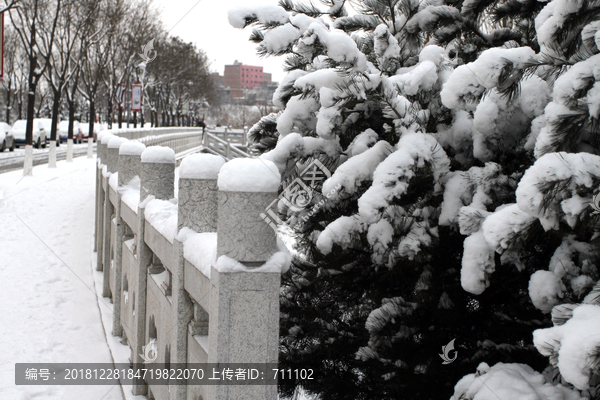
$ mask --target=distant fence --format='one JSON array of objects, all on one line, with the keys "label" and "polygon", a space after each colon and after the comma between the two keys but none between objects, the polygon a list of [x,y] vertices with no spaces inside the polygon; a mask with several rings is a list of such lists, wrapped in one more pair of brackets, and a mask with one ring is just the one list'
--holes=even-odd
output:
[{"label": "distant fence", "polygon": [[230,129],[226,127],[219,127],[209,130],[203,130],[196,127],[167,127],[163,128],[116,129],[103,131],[123,138],[140,141],[147,146],[164,146],[172,148],[178,155],[189,151],[195,149],[220,155],[224,157],[228,160],[235,158],[251,157],[247,150],[247,131],[239,129]]},{"label": "distant fence", "polygon": [[[98,144],[96,222],[97,269],[103,271],[103,296],[112,299],[114,313],[112,335],[121,336],[131,349],[131,362],[135,372],[144,367],[143,348],[152,341],[156,342],[157,358],[155,363],[178,365],[189,363],[253,363],[276,364],[278,359],[280,273],[286,262],[273,262],[284,258],[289,264],[289,254],[277,245],[276,234],[259,216],[277,196],[276,192],[239,192],[218,190],[215,170],[197,163],[211,155],[192,155],[187,165],[187,173],[180,175],[175,193],[175,158],[169,159],[168,150],[149,147],[101,135]],[[133,386],[133,394],[147,394],[149,399],[172,400],[277,399],[277,385],[217,385],[197,386],[182,384],[155,385],[145,379],[136,379]],[[175,147],[197,144],[198,132],[185,132],[171,138],[159,135]],[[205,131],[203,145],[216,143],[233,157],[238,154],[236,147]],[[147,157],[155,150],[164,153],[162,157]],[[139,142],[155,143],[153,138],[147,137]]]}]

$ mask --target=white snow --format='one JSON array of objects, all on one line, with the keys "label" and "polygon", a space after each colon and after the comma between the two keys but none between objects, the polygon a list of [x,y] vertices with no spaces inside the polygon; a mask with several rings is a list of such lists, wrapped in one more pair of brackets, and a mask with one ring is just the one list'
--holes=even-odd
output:
[{"label": "white snow", "polygon": [[119,148],[119,154],[122,155],[134,155],[139,156],[143,153],[146,148],[146,147],[143,143],[136,141],[131,140],[122,144]]},{"label": "white snow", "polygon": [[184,252],[184,257],[193,265],[207,277],[210,278],[211,274],[211,269],[217,265],[217,232],[212,232],[198,233],[188,228],[184,228],[177,234],[177,239],[183,244]]},{"label": "white snow", "polygon": [[172,243],[177,234],[177,230],[178,214],[176,200],[169,201],[156,199],[149,200],[145,207],[145,216],[147,221],[170,242]]},{"label": "white snow", "polygon": [[481,363],[477,369],[477,373],[466,375],[455,386],[454,394],[450,400],[472,399],[477,400],[539,400],[543,399],[562,400],[584,400],[581,396],[575,391],[561,385],[554,385],[547,382],[543,375],[535,371],[527,365],[514,363],[510,364],[498,363],[491,367],[485,363]]},{"label": "white snow", "polygon": [[558,304],[563,296],[566,289],[559,277],[550,271],[540,270],[531,275],[528,288],[529,294],[530,297],[534,306],[545,313],[550,312],[554,306]]},{"label": "white snow", "polygon": [[520,209],[517,204],[505,205],[500,209],[489,215],[482,224],[482,231],[485,239],[491,248],[501,253],[503,249],[507,249],[514,237],[522,234],[523,232],[536,219],[531,216]]},{"label": "white snow", "polygon": [[281,24],[288,22],[289,16],[287,12],[282,7],[274,5],[255,5],[253,6],[244,6],[233,8],[228,11],[228,19],[230,24],[235,28],[241,29],[244,28],[247,17],[258,19],[260,23],[265,24],[271,22],[277,22]]},{"label": "white snow", "polygon": [[109,145],[108,144],[112,138],[113,139],[116,136],[110,133],[105,133],[104,135],[103,133],[101,140],[101,144],[105,145]]},{"label": "white snow", "polygon": [[168,147],[158,146],[152,146],[145,149],[141,156],[141,163],[175,163],[175,153],[172,149]]},{"label": "white snow", "polygon": [[340,185],[346,195],[351,195],[357,192],[363,182],[372,180],[374,171],[380,163],[393,152],[393,148],[387,141],[379,141],[371,148],[349,159],[337,168],[333,175],[323,183],[322,190],[323,194],[331,193],[331,199],[339,198],[340,190],[334,191],[334,188]]},{"label": "white snow", "polygon": [[369,128],[356,136],[352,141],[345,151],[348,156],[351,157],[355,156],[365,151],[373,146],[378,141],[379,137],[377,133],[373,130]]},{"label": "white snow", "polygon": [[465,291],[478,295],[482,293],[489,285],[489,275],[495,271],[494,250],[490,248],[481,230],[465,238],[464,245],[464,251],[462,260],[461,277],[461,285]]},{"label": "white snow", "polygon": [[408,190],[408,183],[415,174],[414,169],[424,167],[426,163],[431,165],[433,172],[433,178],[437,181],[449,171],[450,161],[442,148],[432,135],[417,133],[409,133],[402,136],[397,145],[397,150],[378,165],[373,174],[373,185],[358,199],[359,213],[369,224],[377,222],[381,218],[381,214],[393,199],[401,197]]},{"label": "white snow", "polygon": [[128,139],[120,137],[113,137],[108,143],[107,147],[110,149],[120,149],[120,146],[125,143],[128,142]]},{"label": "white snow", "polygon": [[363,71],[366,69],[366,57],[358,48],[356,42],[348,35],[345,32],[337,30],[330,31],[322,24],[318,22],[313,22],[302,36],[298,42],[297,48],[297,52],[304,55],[308,61],[313,61],[308,56],[307,48],[311,48],[318,37],[320,43],[325,47],[328,57],[338,62],[351,64],[356,70]]},{"label": "white snow", "polygon": [[334,243],[339,245],[344,249],[350,247],[356,234],[362,233],[367,230],[367,225],[360,216],[353,215],[355,216],[343,216],[330,223],[319,235],[317,240],[316,245],[320,252],[324,254],[329,254],[332,250]]},{"label": "white snow", "polygon": [[269,160],[257,159],[247,159],[237,158],[226,163],[221,169],[218,176],[218,186],[220,191],[247,192],[277,192],[280,184],[281,176],[275,164]]},{"label": "white snow", "polygon": [[533,334],[534,344],[540,353],[546,356],[558,355],[558,367],[563,378],[580,390],[588,389],[590,383],[589,379],[591,371],[591,354],[596,353],[600,343],[600,306],[583,304],[574,309],[572,317],[565,324],[544,329],[535,330]]},{"label": "white snow", "polygon": [[[519,208],[530,215],[539,219],[545,230],[557,229],[563,212],[561,204],[567,198],[555,196],[545,210],[541,207],[546,196],[542,191],[541,187],[548,184],[556,184],[563,181],[571,180],[567,189],[573,197],[576,193],[579,187],[593,188],[594,178],[600,176],[600,157],[589,153],[548,153],[538,159],[525,173],[518,185],[516,192],[517,202]],[[581,207],[574,207],[572,203],[565,203],[569,214],[569,218],[574,218],[582,211]]]},{"label": "white snow", "polygon": [[103,274],[94,270],[93,262],[96,255],[91,252],[94,218],[96,161],[79,156],[70,163],[59,161],[56,169],[41,165],[33,168],[33,176],[22,176],[22,170],[0,174],[0,188],[4,189],[5,208],[0,210],[0,277],[3,286],[0,295],[2,307],[0,330],[3,345],[0,354],[0,398],[9,400],[26,399],[71,400],[89,399],[122,400],[121,387],[99,386],[15,386],[15,364],[23,362],[113,363],[100,318],[99,306],[111,313],[112,305],[95,290],[92,274]]},{"label": "white snow", "polygon": [[246,272],[247,273],[275,273],[282,274],[287,272],[292,260],[292,256],[285,246],[282,241],[278,238],[277,242],[278,250],[262,265],[258,267],[247,267],[239,262],[225,255],[219,257],[216,263],[216,268],[219,272],[224,273]]},{"label": "white snow", "polygon": [[140,201],[140,178],[137,174],[132,180],[119,188],[119,192],[121,195],[121,200],[135,212],[137,213],[139,201]]},{"label": "white snow", "polygon": [[179,167],[179,177],[183,179],[217,179],[219,171],[225,163],[225,160],[220,156],[209,154],[192,154],[185,157],[182,161]]},{"label": "white snow", "polygon": [[264,39],[259,45],[270,52],[278,53],[290,48],[291,48],[295,41],[299,39],[300,35],[299,30],[292,25],[288,23],[268,31],[264,35]]}]

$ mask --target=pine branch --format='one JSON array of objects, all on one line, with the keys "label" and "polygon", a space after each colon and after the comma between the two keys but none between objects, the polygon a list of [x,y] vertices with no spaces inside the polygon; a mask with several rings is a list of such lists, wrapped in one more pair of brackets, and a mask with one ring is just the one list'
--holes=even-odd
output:
[{"label": "pine branch", "polygon": [[264,39],[264,34],[258,29],[254,28],[249,38],[249,41],[251,41],[255,43],[261,43]]},{"label": "pine branch", "polygon": [[462,7],[460,12],[463,17],[469,19],[476,19],[480,18],[486,9],[496,4],[499,0],[474,0],[476,1],[471,1],[466,4],[463,3]]},{"label": "pine branch", "polygon": [[372,15],[358,15],[354,16],[342,17],[335,20],[335,27],[342,30],[346,32],[354,32],[359,30],[363,30],[369,32],[374,31],[377,26],[381,23],[380,19],[376,16]]},{"label": "pine branch", "polygon": [[321,17],[324,13],[320,10],[309,0],[308,4],[301,2],[295,2],[292,0],[280,0],[279,5],[287,11],[292,12],[304,14],[310,17],[315,18]]},{"label": "pine branch", "polygon": [[285,59],[283,67],[286,72],[289,72],[295,70],[305,70],[310,63],[306,61],[303,57],[297,54],[291,54]]}]

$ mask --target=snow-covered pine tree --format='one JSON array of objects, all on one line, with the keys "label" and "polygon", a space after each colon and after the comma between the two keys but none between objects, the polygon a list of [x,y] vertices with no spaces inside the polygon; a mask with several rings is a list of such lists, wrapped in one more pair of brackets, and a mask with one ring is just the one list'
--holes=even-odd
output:
[{"label": "snow-covered pine tree", "polygon": [[[547,371],[552,380],[578,389],[585,398],[598,398],[600,394],[600,236],[600,122],[600,3],[565,0],[555,0],[548,3],[535,17],[535,30],[540,50],[522,65],[514,64],[510,75],[518,77],[511,86],[520,89],[522,98],[527,98],[526,91],[548,100],[530,102],[536,109],[528,137],[523,147],[536,158],[535,163],[519,178],[514,201],[478,218],[480,223],[473,224],[464,207],[458,209],[458,224],[476,225],[467,233],[462,269],[463,287],[474,294],[485,291],[495,267],[486,260],[501,253],[503,264],[513,264],[530,275],[527,289],[533,305],[544,313],[551,313],[553,327],[534,331],[534,343],[541,354],[549,357],[550,367]],[[530,239],[535,236],[547,242],[553,255],[546,264],[531,270],[523,267],[523,261],[536,255],[537,247]],[[480,390],[470,374],[457,384],[454,398],[473,398]],[[452,109],[464,107],[452,89],[445,93],[446,85],[441,97],[448,99],[443,103]],[[518,382],[508,382],[483,372],[481,380],[500,383],[505,386],[517,386]],[[460,193],[452,193],[446,185],[445,206],[457,201]],[[480,129],[484,143],[493,141],[493,134]],[[479,126],[497,124],[498,118],[488,119]],[[475,117],[488,98],[494,100],[489,96],[477,105]],[[467,65],[472,69],[485,58],[483,53],[474,64]],[[535,83],[541,89],[533,90],[527,82]],[[542,90],[541,81],[547,85],[548,91]],[[503,103],[495,102],[500,111]],[[477,82],[486,85],[482,78]]]},{"label": "snow-covered pine tree", "polygon": [[[548,58],[540,58],[539,33],[534,27],[548,19],[557,1],[569,3],[558,7],[560,18],[577,8],[565,0],[545,2],[324,0],[325,8],[284,0],[279,6],[247,7],[230,11],[230,24],[240,29],[253,24],[252,40],[259,44],[259,54],[285,55],[287,72],[273,99],[284,111],[264,117],[250,132],[255,148],[281,169],[285,189],[316,158],[334,174],[314,192],[304,207],[280,207],[296,236],[300,253],[283,285],[281,366],[313,368],[317,379],[282,383],[282,392],[290,394],[296,384],[321,395],[323,399],[447,398],[459,377],[474,370],[493,378],[517,369],[525,378],[538,382],[541,376],[523,367],[503,367],[498,362],[527,363],[540,371],[546,362],[531,343],[533,329],[550,326],[550,320],[533,307],[538,302],[528,291],[530,277],[554,262],[557,250],[570,234],[578,243],[590,228],[546,230],[547,225],[535,221],[531,211],[537,204],[560,209],[565,190],[571,194],[583,188],[588,200],[598,179],[591,172],[576,186],[557,169],[560,178],[543,180],[543,188],[522,175],[544,151],[537,143],[542,143],[546,120],[558,117],[548,105],[556,101],[554,79],[568,69],[568,63],[551,65]],[[596,270],[597,256],[588,246],[569,252],[586,271]],[[460,357],[449,367],[437,356],[441,346],[456,338]],[[520,210],[519,190],[526,180],[538,190],[530,200],[529,213]],[[571,214],[581,212],[586,199],[565,205]],[[591,289],[587,280],[577,295],[580,300]],[[576,99],[593,97],[575,87]],[[461,387],[469,387],[476,375],[465,377]],[[563,32],[555,35],[566,40],[572,37]]]}]

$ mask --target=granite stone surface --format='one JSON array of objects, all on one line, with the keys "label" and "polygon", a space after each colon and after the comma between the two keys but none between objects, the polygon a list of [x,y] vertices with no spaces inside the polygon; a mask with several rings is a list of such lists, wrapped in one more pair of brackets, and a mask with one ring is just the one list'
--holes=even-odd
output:
[{"label": "granite stone surface", "polygon": [[107,171],[113,173],[118,172],[119,160],[119,149],[117,148],[108,148],[105,150],[107,154]]},{"label": "granite stone surface", "polygon": [[276,197],[278,193],[244,192],[230,192],[218,191],[218,216],[217,231],[218,237],[217,256],[226,255],[240,262],[266,262],[277,250],[276,233],[260,216]]},{"label": "granite stone surface", "polygon": [[175,164],[165,163],[141,163],[142,169],[140,191],[140,201],[144,201],[148,195],[153,195],[157,199],[168,200],[174,197]]},{"label": "granite stone surface", "polygon": [[119,170],[118,181],[119,185],[125,185],[131,181],[136,175],[140,175],[141,171],[141,156],[137,155],[126,155],[120,154],[118,162],[118,172]]},{"label": "granite stone surface", "polygon": [[216,179],[204,180],[206,179],[179,179],[178,200],[178,229],[180,230],[184,227],[189,228],[199,233],[217,231],[218,205],[218,192]]}]

